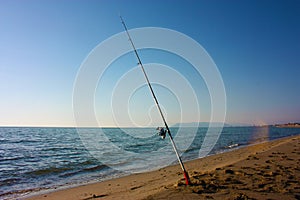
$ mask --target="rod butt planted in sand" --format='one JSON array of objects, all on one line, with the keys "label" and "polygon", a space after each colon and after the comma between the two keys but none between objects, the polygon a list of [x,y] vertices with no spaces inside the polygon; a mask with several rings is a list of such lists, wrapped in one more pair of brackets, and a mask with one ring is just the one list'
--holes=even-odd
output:
[{"label": "rod butt planted in sand", "polygon": [[186,184],[186,185],[190,185],[191,184],[189,176],[187,171],[183,171]]}]

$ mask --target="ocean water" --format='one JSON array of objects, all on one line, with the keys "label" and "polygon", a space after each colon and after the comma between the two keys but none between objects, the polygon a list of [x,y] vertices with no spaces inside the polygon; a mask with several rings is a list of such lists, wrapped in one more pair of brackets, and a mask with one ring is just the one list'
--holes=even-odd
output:
[{"label": "ocean water", "polygon": [[[33,193],[41,190],[54,189],[58,187],[66,187],[89,182],[100,181],[133,173],[152,170],[173,164],[178,164],[168,136],[163,140],[157,135],[155,128],[82,128],[78,129],[74,128],[33,128],[11,127],[2,127],[0,130],[0,199],[12,199],[17,198],[29,193]],[[195,159],[202,155],[198,154],[204,146],[205,136],[213,137],[213,147],[208,154],[217,154],[226,151],[255,143],[276,139],[288,136],[300,134],[300,128],[278,128],[271,126],[263,127],[224,127],[218,138],[214,132],[214,128],[210,129],[208,133],[208,128],[171,128],[171,131],[183,160],[184,161]]]}]

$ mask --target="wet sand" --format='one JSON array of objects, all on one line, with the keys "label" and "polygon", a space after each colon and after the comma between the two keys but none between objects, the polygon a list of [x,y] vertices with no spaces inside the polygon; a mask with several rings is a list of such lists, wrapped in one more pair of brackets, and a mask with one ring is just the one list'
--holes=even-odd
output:
[{"label": "wet sand", "polygon": [[167,167],[156,171],[132,175],[102,182],[84,185],[77,187],[65,189],[59,189],[49,193],[28,197],[27,200],[35,200],[39,199],[52,200],[62,199],[66,200],[113,199],[170,199],[174,200],[178,199],[231,199],[235,200],[252,199],[278,199],[282,200],[295,199],[300,199],[300,135],[268,142],[265,142],[224,153],[186,162],[185,165],[190,175],[192,185],[185,186],[183,176],[179,165]]}]

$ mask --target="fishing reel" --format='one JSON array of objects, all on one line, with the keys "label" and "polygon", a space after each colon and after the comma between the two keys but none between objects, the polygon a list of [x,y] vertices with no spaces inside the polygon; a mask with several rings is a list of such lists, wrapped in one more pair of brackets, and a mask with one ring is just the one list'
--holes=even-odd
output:
[{"label": "fishing reel", "polygon": [[166,135],[166,131],[163,127],[159,127],[155,130],[158,130],[158,133],[156,133],[160,136],[161,136],[162,139],[165,139]]}]

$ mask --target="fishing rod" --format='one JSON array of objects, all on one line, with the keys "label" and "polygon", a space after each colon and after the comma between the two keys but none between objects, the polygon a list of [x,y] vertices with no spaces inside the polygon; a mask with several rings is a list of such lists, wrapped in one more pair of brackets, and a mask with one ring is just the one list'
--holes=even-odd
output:
[{"label": "fishing rod", "polygon": [[155,102],[158,110],[165,125],[165,127],[170,138],[170,140],[176,155],[183,172],[186,184],[187,185],[191,184],[190,183],[189,175],[188,174],[185,168],[177,149],[170,130],[162,111],[159,104],[149,80],[143,65],[137,51],[133,42],[130,35],[126,25],[123,19],[120,14],[120,18],[124,28],[127,34],[129,40],[136,56],[138,60],[138,63],[141,68],[146,80],[152,95]]}]

